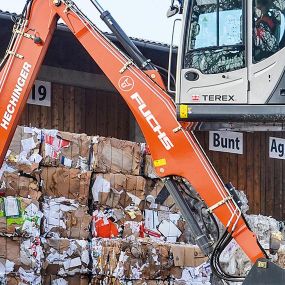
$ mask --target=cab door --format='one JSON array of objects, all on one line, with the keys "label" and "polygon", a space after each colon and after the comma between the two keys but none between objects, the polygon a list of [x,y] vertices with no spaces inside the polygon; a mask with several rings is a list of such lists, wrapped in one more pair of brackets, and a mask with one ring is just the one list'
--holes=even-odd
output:
[{"label": "cab door", "polygon": [[253,0],[251,8],[248,12],[248,18],[252,17],[252,28],[248,38],[249,46],[249,81],[250,85],[249,92],[249,104],[276,104],[285,105],[285,84],[284,67],[285,47],[285,0],[273,1],[265,1]]},{"label": "cab door", "polygon": [[227,1],[213,0],[194,0],[185,2],[184,11],[183,29],[184,33],[181,47],[178,58],[178,68],[177,72],[178,76],[177,86],[176,103],[181,104],[248,104],[248,74],[246,64],[246,58],[244,28],[244,1],[240,0]]}]

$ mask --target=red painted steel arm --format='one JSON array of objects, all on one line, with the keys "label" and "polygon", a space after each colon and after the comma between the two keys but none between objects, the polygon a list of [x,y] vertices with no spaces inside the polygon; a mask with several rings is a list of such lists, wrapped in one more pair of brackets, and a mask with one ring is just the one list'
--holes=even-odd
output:
[{"label": "red painted steel arm", "polygon": [[9,125],[8,131],[0,128],[1,142],[0,147],[2,160],[9,144],[12,134],[25,103],[30,88],[34,80],[55,25],[56,14],[62,18],[71,31],[110,80],[124,99],[133,113],[141,129],[150,148],[157,172],[161,177],[174,176],[181,176],[188,180],[217,217],[225,227],[229,225],[230,229],[234,229],[233,237],[251,260],[253,262],[265,255],[258,243],[255,235],[247,226],[233,200],[227,199],[229,194],[223,183],[217,174],[200,146],[193,133],[185,131],[176,119],[175,105],[166,92],[162,89],[162,85],[154,81],[159,75],[156,71],[145,73],[136,66],[130,63],[130,59],[114,46],[77,8],[72,1],[62,0],[61,5],[55,7],[53,0],[34,0],[29,21],[25,29],[26,33],[31,29],[36,30],[44,41],[44,45],[38,46],[28,39],[22,38],[17,52],[24,56],[23,60],[14,58],[6,80],[0,94],[1,105],[0,118],[2,120],[12,92],[16,85],[24,63],[28,62],[31,66],[26,85],[23,87],[22,100],[13,117],[13,124]]}]

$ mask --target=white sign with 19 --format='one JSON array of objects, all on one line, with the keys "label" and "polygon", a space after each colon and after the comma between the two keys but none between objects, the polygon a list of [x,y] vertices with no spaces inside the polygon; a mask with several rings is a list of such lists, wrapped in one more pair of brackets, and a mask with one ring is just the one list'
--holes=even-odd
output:
[{"label": "white sign with 19", "polygon": [[29,98],[27,102],[29,104],[44,106],[50,107],[51,105],[51,82],[42,81],[36,80],[32,88]]}]

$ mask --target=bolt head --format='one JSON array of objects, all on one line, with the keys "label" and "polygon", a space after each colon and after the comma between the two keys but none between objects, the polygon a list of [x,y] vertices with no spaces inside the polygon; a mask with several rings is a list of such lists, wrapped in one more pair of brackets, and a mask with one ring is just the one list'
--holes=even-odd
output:
[{"label": "bolt head", "polygon": [[61,0],[53,0],[54,5],[56,6],[60,6],[61,2]]}]

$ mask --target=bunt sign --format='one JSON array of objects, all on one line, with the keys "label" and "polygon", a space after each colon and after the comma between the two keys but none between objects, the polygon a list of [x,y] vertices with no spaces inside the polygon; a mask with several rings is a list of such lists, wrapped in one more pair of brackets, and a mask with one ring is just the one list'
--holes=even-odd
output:
[{"label": "bunt sign", "polygon": [[209,149],[213,151],[225,152],[239,154],[243,154],[243,134],[238,132],[218,131],[210,131],[209,134]]},{"label": "bunt sign", "polygon": [[281,159],[285,159],[285,139],[273,137],[269,137],[269,156],[270,158]]}]

